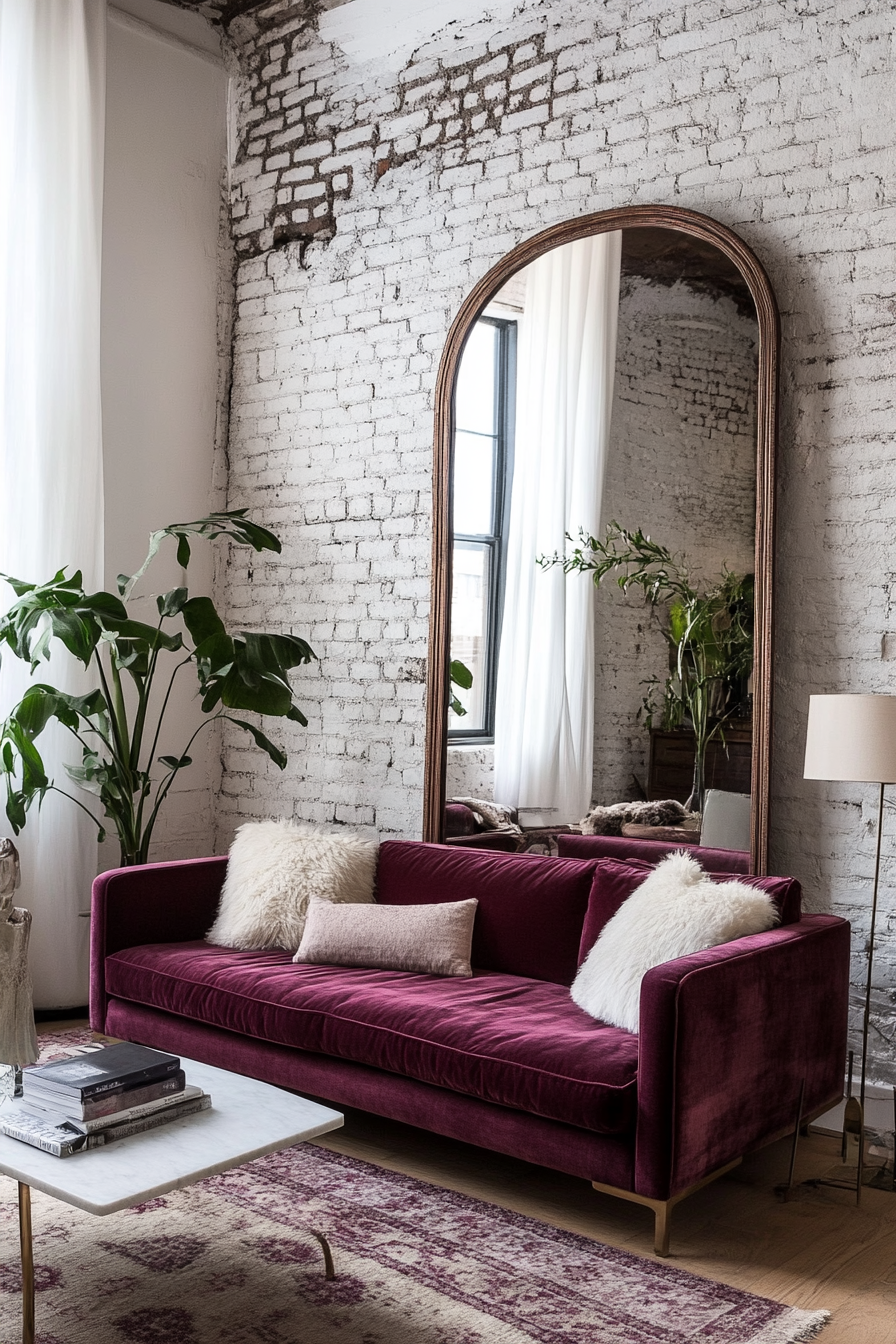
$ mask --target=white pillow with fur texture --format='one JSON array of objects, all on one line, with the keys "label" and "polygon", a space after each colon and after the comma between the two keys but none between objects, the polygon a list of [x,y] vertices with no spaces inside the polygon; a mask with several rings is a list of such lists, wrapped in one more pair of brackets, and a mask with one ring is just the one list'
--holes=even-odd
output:
[{"label": "white pillow with fur texture", "polygon": [[210,943],[241,949],[283,948],[294,951],[301,942],[308,905],[312,897],[336,903],[373,903],[378,845],[349,832],[334,831],[286,820],[267,820],[245,824],[238,829],[230,850],[227,871],[216,920],[206,936]]},{"label": "white pillow with fur texture", "polygon": [[720,883],[711,881],[699,864],[683,850],[666,856],[608,921],[580,967],[571,989],[572,999],[592,1017],[637,1033],[639,1029],[640,991],[642,977],[652,967],[737,938],[771,929],[779,920],[779,913],[767,893],[737,881]]}]

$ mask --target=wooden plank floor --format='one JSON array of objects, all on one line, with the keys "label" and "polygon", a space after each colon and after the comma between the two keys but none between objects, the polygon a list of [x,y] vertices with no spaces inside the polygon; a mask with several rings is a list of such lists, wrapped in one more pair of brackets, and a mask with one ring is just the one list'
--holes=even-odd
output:
[{"label": "wooden plank floor", "polygon": [[[797,1307],[830,1310],[834,1318],[821,1335],[822,1344],[896,1344],[896,1194],[866,1189],[860,1209],[847,1191],[827,1189],[800,1192],[798,1198],[785,1204],[772,1191],[787,1175],[791,1143],[787,1139],[747,1158],[740,1167],[679,1205],[673,1212],[670,1264]],[[637,1254],[652,1257],[653,1220],[649,1210],[594,1192],[586,1182],[361,1112],[349,1110],[344,1128],[315,1141],[323,1146],[497,1204]],[[838,1142],[830,1137],[814,1134],[800,1141],[796,1180],[824,1174],[838,1162]],[[40,1032],[87,1025],[79,1022],[40,1024]]]}]

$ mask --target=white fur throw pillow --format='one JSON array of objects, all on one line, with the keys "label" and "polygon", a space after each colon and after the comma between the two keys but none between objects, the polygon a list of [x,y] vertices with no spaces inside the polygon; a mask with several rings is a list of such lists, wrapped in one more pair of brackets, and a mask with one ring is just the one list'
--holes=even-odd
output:
[{"label": "white fur throw pillow", "polygon": [[778,922],[779,914],[767,893],[737,881],[719,883],[711,881],[697,862],[682,850],[664,858],[604,927],[578,971],[570,992],[574,1001],[592,1017],[637,1033],[639,1029],[640,987],[645,972],[657,965],[740,937],[770,929]]},{"label": "white fur throw pillow", "polygon": [[230,850],[227,871],[217,916],[206,937],[210,943],[242,949],[284,948],[295,951],[301,941],[308,904],[312,897],[336,903],[373,903],[378,845],[349,832],[333,831],[285,820],[268,820],[244,824],[238,830]]}]

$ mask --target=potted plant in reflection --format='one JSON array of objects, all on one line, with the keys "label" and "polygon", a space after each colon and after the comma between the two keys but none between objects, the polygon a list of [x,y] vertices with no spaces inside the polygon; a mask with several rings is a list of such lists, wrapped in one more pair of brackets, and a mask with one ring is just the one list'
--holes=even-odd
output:
[{"label": "potted plant in reflection", "polygon": [[628,530],[611,520],[601,540],[582,530],[577,538],[566,536],[575,548],[565,556],[540,557],[543,568],[562,563],[565,572],[590,572],[596,586],[611,575],[623,594],[631,587],[640,588],[650,607],[665,609],[662,632],[670,648],[670,674],[663,683],[653,677],[642,707],[648,714],[648,728],[658,708],[654,697],[662,684],[662,728],[690,727],[694,735],[695,759],[692,793],[685,806],[697,812],[703,809],[706,749],[715,736],[724,740],[724,725],[742,710],[753,663],[754,575],[737,575],[726,568],[717,580],[701,591],[692,579],[686,561],[638,530]]},{"label": "potted plant in reflection", "polygon": [[[307,643],[296,635],[228,631],[209,596],[191,596],[185,584],[156,597],[158,620],[151,624],[135,619],[129,607],[136,588],[165,539],[174,540],[185,580],[194,537],[212,540],[221,537],[259,552],[282,550],[277,536],[247,519],[245,509],[212,514],[193,523],[170,525],[151,535],[148,555],[136,574],[118,577],[118,594],[85,591],[80,571],[68,576],[63,568],[46,583],[30,583],[4,575],[17,599],[0,620],[0,648],[29,663],[33,674],[56,642],[93,674],[97,688],[82,696],[70,695],[41,682],[33,683],[0,727],[0,772],[6,784],[6,815],[17,835],[25,825],[28,808],[51,792],[62,793],[91,817],[102,841],[109,821],[119,840],[121,865],[146,863],[158,815],[178,774],[192,763],[190,751],[199,733],[211,722],[224,720],[243,729],[281,770],[287,764],[287,755],[256,726],[239,715],[246,711],[308,725],[294,699],[288,673],[316,657]],[[177,755],[156,755],[173,687],[180,671],[191,666],[196,677],[203,719]],[[80,749],[80,761],[64,766],[70,781],[95,802],[83,801],[48,777],[36,741],[51,720],[60,722]]]},{"label": "potted plant in reflection", "polygon": [[449,707],[454,714],[460,717],[466,715],[467,710],[458,696],[457,689],[468,690],[472,688],[473,682],[473,674],[460,659],[452,659],[449,664]]}]

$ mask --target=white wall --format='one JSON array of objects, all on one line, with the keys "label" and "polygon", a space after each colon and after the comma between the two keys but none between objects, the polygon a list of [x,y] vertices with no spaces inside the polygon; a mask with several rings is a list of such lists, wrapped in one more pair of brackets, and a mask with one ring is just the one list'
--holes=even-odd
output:
[{"label": "white wall", "polygon": [[[113,590],[117,573],[136,570],[145,554],[150,530],[203,515],[214,506],[219,399],[226,408],[230,271],[227,248],[219,248],[222,177],[226,150],[226,79],[217,36],[204,20],[153,0],[120,0],[130,15],[110,6],[108,23],[106,148],[103,235],[102,365],[105,492],[106,586]],[[213,842],[213,793],[219,772],[219,748],[213,730],[207,731],[157,829],[154,859],[211,853]],[[171,727],[158,750],[177,751],[199,721],[187,670],[170,711]],[[189,571],[192,591],[210,593],[213,580],[213,552],[200,543]],[[155,594],[182,581],[171,548],[150,574],[145,588]],[[118,846],[108,840],[100,852],[102,868],[117,864]]]}]

